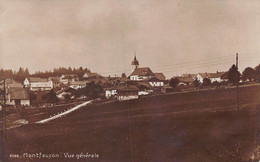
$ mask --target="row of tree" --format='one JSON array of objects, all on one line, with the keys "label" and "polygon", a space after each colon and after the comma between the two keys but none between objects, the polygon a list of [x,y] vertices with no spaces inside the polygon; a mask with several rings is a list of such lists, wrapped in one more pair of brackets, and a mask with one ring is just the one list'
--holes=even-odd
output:
[{"label": "row of tree", "polygon": [[51,71],[44,71],[46,72],[37,71],[33,74],[30,74],[28,68],[24,68],[26,69],[20,67],[18,71],[14,71],[9,69],[8,70],[2,69],[0,69],[0,79],[6,78],[10,78],[20,82],[23,82],[25,78],[30,76],[39,77],[45,77],[43,78],[51,77],[60,76],[64,74],[75,74],[77,75],[81,78],[84,74],[85,73],[90,73],[91,71],[87,68],[80,67],[78,68],[73,68],[73,69],[70,67],[66,68],[62,67],[58,68],[55,68]]},{"label": "row of tree", "polygon": [[25,68],[19,68],[19,70],[18,71],[14,71],[9,69],[8,70],[0,69],[0,79],[6,78],[10,78],[18,81],[23,81],[26,77],[30,76],[30,74],[28,68],[24,69]]}]

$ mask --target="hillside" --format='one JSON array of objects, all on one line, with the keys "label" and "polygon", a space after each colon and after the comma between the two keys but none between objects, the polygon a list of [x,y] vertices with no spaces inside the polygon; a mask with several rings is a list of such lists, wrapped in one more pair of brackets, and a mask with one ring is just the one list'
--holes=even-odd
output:
[{"label": "hillside", "polygon": [[[98,161],[240,161],[249,160],[257,146],[259,146],[260,100],[260,86],[246,87],[239,89],[239,114],[236,110],[236,89],[223,89],[212,91],[206,91],[177,94],[172,94],[163,96],[145,97],[138,100],[111,103],[107,104],[99,104],[87,106],[65,117],[46,124],[30,124],[19,128],[8,130],[7,141],[5,147],[7,157],[11,153],[16,153],[20,155],[24,152],[33,153],[54,153],[60,156],[53,160],[57,161],[68,160],[73,161],[73,158],[69,159],[64,157],[64,153],[68,152],[73,154],[88,153],[95,153],[99,155]],[[89,158],[81,158],[82,161],[87,160],[98,160]],[[10,158],[8,160],[15,161],[17,158]]]}]

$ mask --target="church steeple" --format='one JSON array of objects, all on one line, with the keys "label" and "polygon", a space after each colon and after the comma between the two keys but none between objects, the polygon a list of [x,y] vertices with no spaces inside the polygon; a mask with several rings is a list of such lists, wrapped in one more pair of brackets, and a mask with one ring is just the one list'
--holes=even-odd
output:
[{"label": "church steeple", "polygon": [[133,69],[134,69],[138,68],[139,64],[138,60],[136,59],[136,55],[135,53],[134,60],[132,61],[132,65],[131,63]]}]

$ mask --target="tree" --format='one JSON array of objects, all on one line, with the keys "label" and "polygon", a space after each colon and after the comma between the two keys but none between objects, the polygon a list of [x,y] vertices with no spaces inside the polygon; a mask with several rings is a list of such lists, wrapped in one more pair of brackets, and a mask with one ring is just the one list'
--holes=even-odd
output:
[{"label": "tree", "polygon": [[233,85],[237,84],[240,80],[240,76],[241,76],[240,72],[239,72],[237,67],[233,64],[229,70],[228,73],[228,78],[229,82],[233,84]]},{"label": "tree", "polygon": [[29,93],[30,97],[30,101],[32,101],[36,99],[37,98],[35,94],[31,92]]},{"label": "tree", "polygon": [[245,81],[247,80],[252,81],[252,79],[255,79],[255,76],[256,72],[253,68],[249,67],[248,67],[243,71],[242,76],[242,80]]},{"label": "tree", "polygon": [[255,67],[255,71],[256,79],[259,83],[260,81],[260,63],[259,65]]},{"label": "tree", "polygon": [[169,85],[173,88],[177,87],[177,86],[179,83],[179,79],[177,78],[171,78],[169,82]]},{"label": "tree", "polygon": [[211,85],[211,82],[209,78],[204,78],[203,81],[203,85],[207,86]]},{"label": "tree", "polygon": [[64,97],[67,104],[71,99],[71,96],[68,94],[67,93]]},{"label": "tree", "polygon": [[193,83],[195,87],[198,87],[200,84],[200,82],[197,77],[196,78]]},{"label": "tree", "polygon": [[59,101],[59,100],[56,95],[56,94],[53,89],[46,94],[42,96],[42,99],[47,101],[49,103],[55,103]]}]

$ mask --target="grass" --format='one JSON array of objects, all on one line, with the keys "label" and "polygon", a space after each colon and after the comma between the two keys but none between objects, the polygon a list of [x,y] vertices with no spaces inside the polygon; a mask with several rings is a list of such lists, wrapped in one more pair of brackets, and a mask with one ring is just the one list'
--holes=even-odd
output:
[{"label": "grass", "polygon": [[[4,147],[4,151],[2,157],[9,161],[15,161],[15,158],[8,158],[8,154],[15,153],[20,154],[24,152],[33,153],[41,152],[46,153],[57,153],[61,155],[67,152],[76,154],[81,152],[86,153],[98,153],[100,156],[99,161],[248,161],[254,150],[259,144],[260,102],[260,86],[254,87],[239,88],[239,116],[236,110],[236,89],[219,90],[166,95],[154,97],[146,97],[131,101],[117,102],[105,104],[96,104],[87,106],[64,117],[45,124],[30,124],[19,128],[8,130],[6,143],[2,143]],[[52,160],[57,161],[64,161],[65,160],[74,161],[77,159],[66,159],[62,158]],[[96,160],[88,158],[80,160]],[[17,159],[20,160],[31,160],[29,159]]]}]

